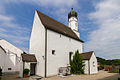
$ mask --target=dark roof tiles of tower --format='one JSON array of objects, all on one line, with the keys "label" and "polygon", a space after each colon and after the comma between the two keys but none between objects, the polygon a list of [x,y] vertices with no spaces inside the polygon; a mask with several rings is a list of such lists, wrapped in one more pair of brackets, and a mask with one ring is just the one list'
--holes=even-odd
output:
[{"label": "dark roof tiles of tower", "polygon": [[74,8],[71,8],[71,10],[68,14],[68,19],[71,17],[76,17],[77,19],[77,12],[72,9]]}]

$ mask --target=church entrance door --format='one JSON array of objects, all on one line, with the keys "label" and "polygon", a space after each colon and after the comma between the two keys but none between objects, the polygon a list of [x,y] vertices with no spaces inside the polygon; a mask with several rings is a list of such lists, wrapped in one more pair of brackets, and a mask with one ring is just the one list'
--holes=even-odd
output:
[{"label": "church entrance door", "polygon": [[33,75],[35,75],[36,69],[36,63],[30,63],[30,73],[31,77]]}]

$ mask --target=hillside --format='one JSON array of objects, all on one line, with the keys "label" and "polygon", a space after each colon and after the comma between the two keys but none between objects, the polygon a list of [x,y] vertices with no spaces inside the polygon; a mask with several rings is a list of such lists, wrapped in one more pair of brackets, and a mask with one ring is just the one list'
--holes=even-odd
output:
[{"label": "hillside", "polygon": [[120,59],[117,59],[107,60],[103,58],[97,57],[98,63],[101,65],[120,65]]}]

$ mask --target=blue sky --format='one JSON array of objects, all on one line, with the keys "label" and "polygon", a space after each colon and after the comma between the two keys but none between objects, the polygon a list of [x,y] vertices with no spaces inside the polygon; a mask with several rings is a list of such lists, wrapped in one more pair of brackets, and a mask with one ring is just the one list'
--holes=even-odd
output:
[{"label": "blue sky", "polygon": [[73,7],[78,13],[78,18],[79,30],[81,39],[85,41],[84,46],[84,52],[94,50],[97,56],[99,56],[107,59],[111,59],[120,58],[120,8],[119,3],[120,5],[120,0],[0,0],[0,38],[3,39],[4,39],[10,42],[16,46],[28,52],[29,48],[29,40],[32,28],[33,21],[34,15],[36,9],[45,14],[57,20],[66,25],[68,25],[67,18],[68,13],[71,9]]}]

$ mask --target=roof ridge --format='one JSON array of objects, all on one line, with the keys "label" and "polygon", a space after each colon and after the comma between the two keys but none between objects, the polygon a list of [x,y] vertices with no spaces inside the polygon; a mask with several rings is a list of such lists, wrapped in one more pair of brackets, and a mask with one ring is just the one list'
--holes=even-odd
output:
[{"label": "roof ridge", "polygon": [[67,26],[66,27],[72,30],[70,27],[60,22],[55,19],[54,19],[51,17],[37,10],[36,9],[37,12],[42,14],[46,16],[55,21],[56,21],[61,24],[65,26],[63,27]]},{"label": "roof ridge", "polygon": [[25,53],[21,54],[22,55],[36,55],[34,54],[29,54],[31,53],[23,54]]},{"label": "roof ridge", "polygon": [[70,37],[83,43],[84,41],[81,40],[71,28],[60,22],[56,20],[51,17],[50,17],[43,13],[38,11],[37,9],[36,11],[37,13],[39,18],[44,26],[44,27],[48,29],[56,32],[64,35]]},{"label": "roof ridge", "polygon": [[89,51],[87,52],[80,53],[82,54],[86,53],[90,53],[91,52],[91,53],[95,51]]},{"label": "roof ridge", "polygon": [[0,45],[1,49],[6,53],[5,49]]},{"label": "roof ridge", "polygon": [[24,52],[25,51],[20,48],[16,46],[12,43],[9,41],[5,39],[0,39],[0,40],[4,40],[5,41],[11,45]]},{"label": "roof ridge", "polygon": [[93,51],[89,51],[89,52],[82,53],[80,54],[84,60],[89,60],[93,54]]}]

